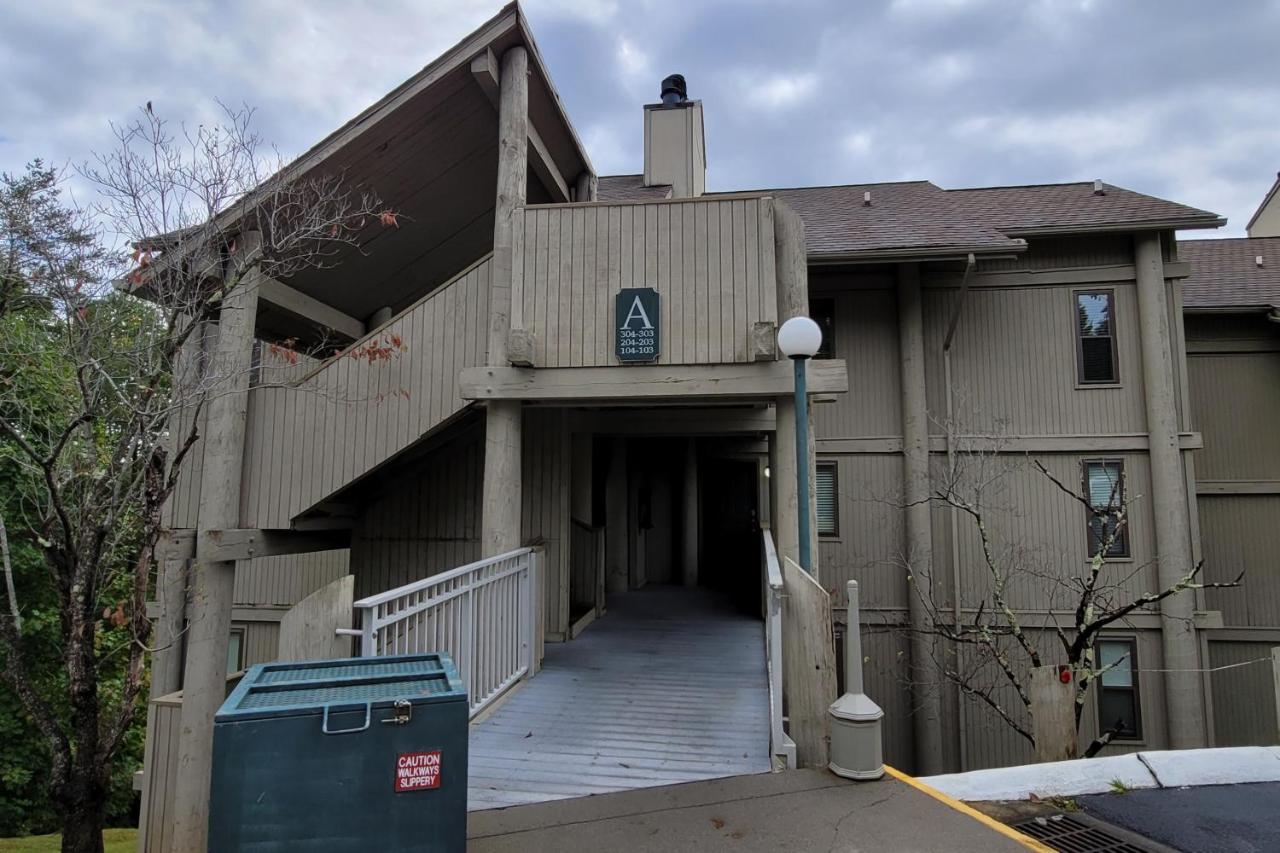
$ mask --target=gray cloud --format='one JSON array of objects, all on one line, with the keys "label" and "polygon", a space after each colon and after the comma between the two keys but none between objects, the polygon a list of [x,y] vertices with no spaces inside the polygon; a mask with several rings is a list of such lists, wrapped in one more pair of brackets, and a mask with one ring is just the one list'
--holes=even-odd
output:
[{"label": "gray cloud", "polygon": [[[1280,75],[1273,40],[1280,27],[1280,1],[1260,0],[1212,3],[1188,0],[857,0],[754,0],[530,0],[525,7],[560,92],[601,173],[636,172],[641,166],[641,104],[656,99],[659,79],[680,70],[706,108],[710,187],[718,189],[925,178],[950,187],[1099,178],[1222,213],[1231,219],[1223,234],[1239,234],[1280,166]],[[71,1],[13,5],[0,14],[0,168],[12,171],[33,156],[73,162],[110,143],[109,125],[149,99],[164,114],[196,123],[216,111],[215,99],[258,106],[261,132],[288,154],[300,152],[411,74],[497,10],[497,4],[403,0],[372,3],[282,0],[187,3]]]}]

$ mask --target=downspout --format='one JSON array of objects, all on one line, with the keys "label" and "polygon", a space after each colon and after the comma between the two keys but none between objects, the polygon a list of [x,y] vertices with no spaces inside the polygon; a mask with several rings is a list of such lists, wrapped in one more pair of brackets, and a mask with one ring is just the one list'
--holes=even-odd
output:
[{"label": "downspout", "polygon": [[[949,476],[955,469],[954,410],[951,357],[951,347],[962,309],[966,300],[976,263],[975,255],[969,252],[962,278],[959,297],[953,309],[943,345],[943,358],[946,414],[946,448]],[[957,514],[954,507],[949,514],[950,545],[953,582],[953,616],[956,629],[959,630],[962,614],[960,593],[961,585],[960,552],[958,540],[958,525]],[[967,770],[967,739],[965,735],[965,703],[962,689],[957,684],[957,713],[958,717],[960,772]]]}]

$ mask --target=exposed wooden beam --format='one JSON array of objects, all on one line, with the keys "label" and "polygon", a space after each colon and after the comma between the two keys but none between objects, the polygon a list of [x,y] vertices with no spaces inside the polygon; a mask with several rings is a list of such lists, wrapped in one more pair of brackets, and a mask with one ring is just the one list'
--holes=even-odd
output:
[{"label": "exposed wooden beam", "polygon": [[741,408],[642,409],[620,408],[584,413],[579,422],[584,428],[598,434],[619,435],[641,434],[648,435],[720,435],[767,432],[775,430],[776,421],[774,409],[765,407]]},{"label": "exposed wooden beam", "polygon": [[[534,172],[559,203],[572,201],[570,190],[567,183],[534,125],[530,119],[528,126],[529,149]],[[499,100],[499,63],[491,48],[487,48],[472,61],[471,68],[473,76],[493,105],[497,108]]]},{"label": "exposed wooden beam", "polygon": [[[736,364],[679,366],[673,365],[530,369],[492,366],[464,369],[460,375],[461,396],[470,400],[571,400],[715,398],[759,399],[791,393],[794,381],[793,366],[787,361]],[[837,359],[811,361],[808,373],[808,388],[811,393],[837,393],[847,391],[848,381],[845,362]]]},{"label": "exposed wooden beam", "polygon": [[339,549],[350,547],[350,536],[348,531],[325,531],[309,532],[273,529],[227,529],[208,531],[207,538],[213,558],[220,561],[228,561]]},{"label": "exposed wooden beam", "polygon": [[366,331],[365,323],[342,312],[278,280],[263,276],[261,279],[259,300],[314,323],[323,328],[330,329],[352,340],[357,340],[365,335]]}]

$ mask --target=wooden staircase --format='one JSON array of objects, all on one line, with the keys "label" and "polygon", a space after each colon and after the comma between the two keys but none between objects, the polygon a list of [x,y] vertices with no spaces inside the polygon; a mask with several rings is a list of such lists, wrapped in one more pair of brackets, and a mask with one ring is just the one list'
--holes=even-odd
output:
[{"label": "wooden staircase", "polygon": [[244,528],[288,528],[292,520],[452,421],[470,404],[459,396],[457,377],[463,368],[484,364],[486,354],[491,254],[467,268],[386,324],[294,382],[260,384],[249,392],[241,516]]}]

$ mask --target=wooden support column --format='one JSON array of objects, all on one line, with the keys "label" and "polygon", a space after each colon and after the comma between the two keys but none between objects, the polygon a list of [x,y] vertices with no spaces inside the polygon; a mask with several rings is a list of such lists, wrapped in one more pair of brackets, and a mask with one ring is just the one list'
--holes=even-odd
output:
[{"label": "wooden support column", "polygon": [[[514,212],[526,202],[528,142],[528,60],[525,48],[516,45],[502,56],[499,98],[499,143],[494,242],[491,283],[488,364],[496,366],[508,365],[507,343],[510,330],[512,275],[515,249]],[[493,400],[487,406],[481,542],[482,556],[491,556],[519,547],[521,524],[521,403],[517,400]]]},{"label": "wooden support column", "polygon": [[[1155,529],[1159,587],[1170,588],[1193,569],[1185,472],[1179,442],[1166,282],[1159,233],[1141,233],[1134,238],[1142,360],[1151,471],[1151,497]],[[1194,592],[1188,591],[1167,597],[1160,603],[1165,691],[1170,747],[1176,749],[1204,747],[1208,741],[1198,645],[1193,618],[1195,605]]]},{"label": "wooden support column", "polygon": [[686,444],[683,484],[682,559],[682,574],[683,586],[694,587],[698,582],[699,536],[700,532],[699,519],[699,503],[697,439],[689,437]]},{"label": "wooden support column", "polygon": [[902,391],[901,412],[903,436],[903,484],[905,552],[910,562],[910,573],[907,588],[911,634],[912,717],[916,755],[915,772],[919,775],[934,775],[943,771],[939,681],[934,639],[930,631],[928,601],[932,601],[932,537],[931,522],[928,421],[925,376],[922,299],[919,268],[917,264],[899,264],[898,269],[899,336]]},{"label": "wooden support column", "polygon": [[[177,778],[174,803],[174,850],[197,853],[206,850],[214,715],[226,696],[227,657],[236,563],[209,559],[208,531],[240,527],[239,513],[249,379],[259,285],[257,270],[249,270],[224,300],[219,316],[219,336],[209,375],[213,392],[209,396],[195,564],[192,569],[187,604],[188,621]],[[257,234],[241,235],[241,257],[251,257],[259,244]]]},{"label": "wooden support column", "polygon": [[[775,442],[772,476],[776,501],[773,520],[778,556],[799,561],[798,500],[794,393],[780,394],[775,400],[776,411]],[[803,224],[798,215],[784,204],[774,201],[774,220],[778,326],[792,317],[808,315],[807,264]],[[813,546],[812,550],[815,573],[817,565],[817,549]]]},{"label": "wooden support column", "polygon": [[589,171],[584,170],[579,175],[575,183],[575,196],[574,200],[577,202],[588,202],[597,200],[598,186],[598,180],[597,176]]}]

